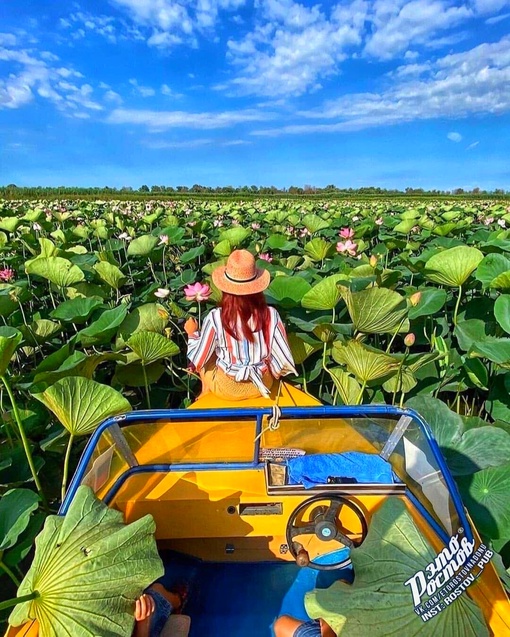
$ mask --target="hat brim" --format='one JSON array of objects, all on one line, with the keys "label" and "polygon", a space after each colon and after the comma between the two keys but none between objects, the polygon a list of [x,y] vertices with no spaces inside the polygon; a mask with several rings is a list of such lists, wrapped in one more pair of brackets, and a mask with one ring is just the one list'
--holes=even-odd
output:
[{"label": "hat brim", "polygon": [[225,276],[226,266],[221,266],[212,271],[212,281],[217,288],[223,292],[235,295],[244,295],[255,294],[263,291],[269,286],[270,280],[270,274],[268,270],[256,268],[256,278],[250,281],[244,282],[235,282],[230,280]]}]

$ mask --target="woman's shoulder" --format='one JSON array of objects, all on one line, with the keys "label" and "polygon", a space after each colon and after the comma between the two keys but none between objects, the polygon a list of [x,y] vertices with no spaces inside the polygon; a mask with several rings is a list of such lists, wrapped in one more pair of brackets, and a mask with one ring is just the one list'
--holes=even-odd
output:
[{"label": "woman's shoulder", "polygon": [[214,308],[208,312],[204,319],[204,321],[211,322],[214,326],[219,324],[220,321],[221,323],[220,315],[221,317],[221,308]]},{"label": "woman's shoulder", "polygon": [[277,321],[280,319],[280,315],[276,308],[275,308],[272,306],[268,306],[271,318],[275,321]]}]

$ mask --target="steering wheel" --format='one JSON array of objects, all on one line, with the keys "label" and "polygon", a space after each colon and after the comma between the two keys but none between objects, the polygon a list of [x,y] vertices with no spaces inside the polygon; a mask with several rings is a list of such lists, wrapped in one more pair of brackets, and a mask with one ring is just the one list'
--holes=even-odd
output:
[{"label": "steering wheel", "polygon": [[[342,561],[330,564],[319,564],[311,561],[303,547],[294,540],[299,535],[314,535],[320,540],[326,542],[336,540],[351,549],[362,544],[368,532],[368,526],[363,512],[358,505],[338,495],[324,494],[318,494],[304,501],[292,512],[287,523],[286,532],[287,544],[292,555],[300,566],[309,566],[317,570],[333,570],[342,568],[350,562],[350,558]],[[347,530],[342,527],[338,517],[343,507],[350,509],[357,517],[361,525],[361,538],[354,542],[346,535]],[[303,525],[298,525],[299,516],[311,505],[316,502],[324,502],[328,500],[330,505],[318,507],[311,521]]]}]

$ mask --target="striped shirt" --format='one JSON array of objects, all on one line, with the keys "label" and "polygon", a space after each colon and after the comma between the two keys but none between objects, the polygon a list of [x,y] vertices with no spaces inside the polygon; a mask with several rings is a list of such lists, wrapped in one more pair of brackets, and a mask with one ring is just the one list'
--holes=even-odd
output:
[{"label": "striped shirt", "polygon": [[254,332],[254,343],[250,342],[244,337],[239,340],[234,338],[224,330],[221,320],[221,308],[214,309],[205,317],[202,329],[189,336],[188,345],[188,358],[198,371],[202,369],[214,352],[217,357],[216,364],[227,374],[238,381],[252,380],[264,396],[270,394],[262,381],[262,375],[268,370],[275,379],[291,373],[297,374],[283,323],[276,309],[269,307],[270,317],[269,342],[269,349],[262,330]]}]

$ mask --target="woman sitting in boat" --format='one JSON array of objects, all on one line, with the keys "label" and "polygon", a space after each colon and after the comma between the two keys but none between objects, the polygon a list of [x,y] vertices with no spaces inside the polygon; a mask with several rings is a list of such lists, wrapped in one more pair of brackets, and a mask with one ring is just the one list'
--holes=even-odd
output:
[{"label": "woman sitting in boat", "polygon": [[204,393],[209,391],[226,400],[240,400],[262,396],[269,397],[274,380],[291,373],[296,373],[284,326],[277,310],[267,305],[263,292],[269,285],[271,275],[267,270],[256,268],[254,255],[245,250],[236,250],[229,256],[226,266],[219,267],[212,272],[212,281],[223,293],[221,304],[207,315],[200,331],[194,318],[187,319],[184,327],[188,335],[188,357],[194,369],[200,373]]}]

